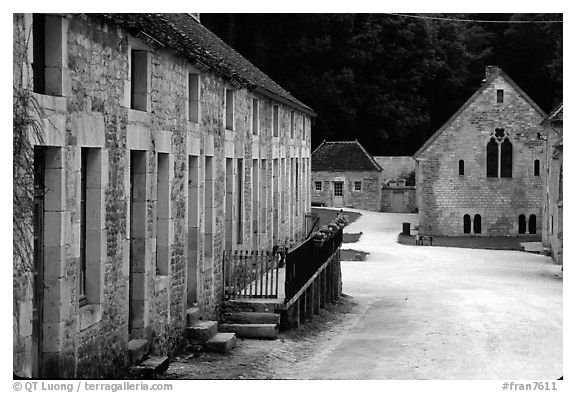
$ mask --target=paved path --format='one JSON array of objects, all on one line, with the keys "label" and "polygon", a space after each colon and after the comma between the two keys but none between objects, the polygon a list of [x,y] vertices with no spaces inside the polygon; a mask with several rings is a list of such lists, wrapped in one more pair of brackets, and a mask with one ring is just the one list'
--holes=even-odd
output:
[{"label": "paved path", "polygon": [[562,375],[562,281],[558,276],[561,267],[552,263],[550,258],[524,252],[398,245],[395,240],[404,221],[417,222],[417,215],[362,212],[363,216],[345,229],[349,233],[364,232],[359,242],[345,246],[371,253],[365,262],[342,262],[343,291],[354,298],[358,305],[334,338],[318,343],[318,352],[296,364],[286,377],[304,379],[556,379]]}]

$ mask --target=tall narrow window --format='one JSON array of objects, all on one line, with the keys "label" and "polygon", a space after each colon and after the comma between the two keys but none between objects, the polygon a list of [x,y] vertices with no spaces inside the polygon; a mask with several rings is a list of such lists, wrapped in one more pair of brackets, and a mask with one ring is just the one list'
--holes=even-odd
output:
[{"label": "tall narrow window", "polygon": [[237,244],[243,244],[243,178],[244,174],[243,163],[243,159],[237,159],[237,174],[236,178],[237,188],[237,206],[236,213],[237,235]]},{"label": "tall narrow window", "polygon": [[81,306],[87,303],[86,290],[86,276],[87,268],[86,259],[87,255],[86,244],[87,237],[86,214],[87,207],[86,206],[86,193],[87,189],[86,185],[87,175],[87,157],[88,153],[87,149],[83,148],[81,150],[81,175],[80,186],[81,190],[80,207],[80,257],[79,292],[79,302]]},{"label": "tall narrow window", "polygon": [[459,174],[460,176],[464,176],[464,160],[459,160]]},{"label": "tall narrow window", "polygon": [[33,88],[35,93],[58,96],[61,96],[64,76],[63,70],[64,66],[63,61],[63,43],[64,41],[62,23],[62,17],[58,16],[39,14],[34,14],[32,23],[33,37],[32,43],[33,61],[32,65],[33,71]]},{"label": "tall narrow window", "polygon": [[518,220],[518,233],[521,234],[525,234],[526,232],[526,218],[524,214],[520,214]]},{"label": "tall narrow window", "polygon": [[205,201],[204,205],[205,223],[204,221],[205,229],[205,246],[204,255],[207,257],[212,257],[214,244],[213,240],[214,234],[213,232],[214,228],[214,174],[213,157],[209,156],[205,156],[204,191],[204,197]]},{"label": "tall narrow window", "polygon": [[188,120],[195,123],[199,123],[200,119],[200,75],[193,73],[189,73],[188,85],[189,103],[188,101],[189,109],[189,115]]},{"label": "tall narrow window", "polygon": [[512,177],[513,167],[513,146],[510,138],[503,128],[497,128],[492,135],[487,145],[486,165],[487,171],[487,177],[504,177],[508,178]]},{"label": "tall narrow window", "polygon": [[234,130],[234,91],[230,89],[226,89],[225,94],[225,128],[228,130]]},{"label": "tall narrow window", "polygon": [[463,219],[464,233],[466,234],[470,234],[471,230],[471,221],[470,216],[469,214],[465,214]]},{"label": "tall narrow window", "polygon": [[497,91],[497,103],[503,103],[504,99],[504,91],[505,90],[499,89]]},{"label": "tall narrow window", "polygon": [[535,160],[534,163],[534,176],[540,176],[540,162],[539,160]]},{"label": "tall narrow window", "polygon": [[233,232],[233,207],[234,185],[233,180],[234,176],[233,171],[233,158],[226,158],[225,161],[225,216],[224,214],[225,222],[224,234],[225,242],[225,246],[226,250],[232,250]]},{"label": "tall narrow window", "polygon": [[169,272],[169,244],[170,246],[169,236],[170,206],[169,157],[168,153],[158,153],[157,158],[157,204],[156,257],[156,275],[167,275]]},{"label": "tall narrow window", "polygon": [[306,140],[306,118],[303,114],[302,117],[302,140]]},{"label": "tall narrow window", "polygon": [[474,215],[473,228],[475,234],[480,234],[481,232],[481,216],[478,214]]},{"label": "tall narrow window", "polygon": [[259,100],[254,98],[252,101],[252,134],[254,135],[258,135],[259,133]]},{"label": "tall narrow window", "polygon": [[273,135],[274,137],[278,137],[279,135],[279,107],[276,105],[274,105],[273,108],[273,120],[272,118],[273,124]]},{"label": "tall narrow window", "polygon": [[148,83],[148,52],[144,50],[131,50],[131,109],[142,111],[147,111],[148,103],[148,92],[149,88]]},{"label": "tall narrow window", "polygon": [[293,111],[291,111],[290,120],[290,138],[294,139],[295,127],[295,112]]},{"label": "tall narrow window", "polygon": [[536,215],[532,214],[529,217],[528,229],[530,234],[536,234]]}]

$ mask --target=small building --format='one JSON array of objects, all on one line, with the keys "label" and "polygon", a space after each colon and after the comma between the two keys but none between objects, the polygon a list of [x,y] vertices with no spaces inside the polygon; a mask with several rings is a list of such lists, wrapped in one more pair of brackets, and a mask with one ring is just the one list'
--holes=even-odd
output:
[{"label": "small building", "polygon": [[[140,347],[155,355],[172,355],[181,348],[189,308],[205,319],[217,319],[222,302],[224,251],[268,250],[278,243],[297,242],[305,237],[305,217],[310,205],[310,151],[312,111],[203,26],[196,14],[13,14],[14,137],[23,151],[15,153],[15,200],[23,203],[14,208],[13,372],[25,378],[118,378],[130,364],[130,348]],[[25,129],[20,124],[37,125]]]},{"label": "small building", "polygon": [[420,231],[424,234],[454,236],[518,236],[541,233],[542,189],[541,163],[544,158],[544,145],[539,136],[542,130],[541,122],[546,116],[536,103],[498,67],[488,66],[484,83],[463,106],[415,153],[417,204],[419,212]]},{"label": "small building", "polygon": [[353,141],[338,141],[330,142],[324,141],[312,154],[312,206],[348,207],[376,211],[380,211],[382,176],[382,168],[357,140]]},{"label": "small building", "polygon": [[559,104],[543,122],[545,129],[543,134],[545,141],[545,149],[543,174],[543,208],[542,231],[542,243],[544,247],[550,248],[552,257],[558,264],[563,264],[563,104]]}]

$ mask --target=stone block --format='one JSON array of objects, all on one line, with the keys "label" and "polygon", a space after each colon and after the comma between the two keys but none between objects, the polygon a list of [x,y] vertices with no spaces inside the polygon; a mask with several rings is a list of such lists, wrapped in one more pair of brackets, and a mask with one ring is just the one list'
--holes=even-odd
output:
[{"label": "stone block", "polygon": [[220,324],[217,329],[221,332],[225,332],[236,333],[236,336],[243,338],[268,339],[276,339],[278,332],[278,325],[274,324]]},{"label": "stone block", "polygon": [[222,315],[223,322],[224,320],[226,323],[241,324],[280,324],[280,314],[275,313],[271,312],[227,312]]},{"label": "stone block", "polygon": [[215,321],[196,321],[193,325],[186,328],[187,338],[190,340],[201,342],[205,342],[215,335],[218,331],[218,323]]},{"label": "stone block", "polygon": [[141,362],[148,351],[148,341],[145,339],[131,339],[128,344],[128,349],[129,359],[131,364],[137,364]]},{"label": "stone block", "polygon": [[234,347],[235,349],[237,339],[235,333],[218,333],[208,340],[205,345],[206,350],[222,354],[226,354],[230,352]]}]

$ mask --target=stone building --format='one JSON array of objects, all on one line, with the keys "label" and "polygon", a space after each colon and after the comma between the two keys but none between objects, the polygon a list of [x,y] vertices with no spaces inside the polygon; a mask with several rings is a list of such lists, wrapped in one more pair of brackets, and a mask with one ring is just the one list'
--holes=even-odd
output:
[{"label": "stone building", "polygon": [[416,171],[417,204],[419,211],[420,232],[424,234],[455,236],[518,236],[541,233],[542,188],[541,163],[545,156],[543,142],[538,137],[542,129],[541,123],[546,114],[499,67],[487,66],[485,82],[464,105],[415,153]]},{"label": "stone building", "polygon": [[383,171],[382,174],[383,180],[382,189],[381,212],[407,213],[412,213],[416,211],[416,195],[414,179],[415,173],[415,159],[411,156],[374,156],[375,161],[379,164]]},{"label": "stone building", "polygon": [[15,256],[13,373],[26,377],[115,377],[128,365],[129,344],[144,339],[153,354],[173,354],[181,343],[188,307],[198,307],[204,319],[216,317],[221,303],[223,250],[271,248],[275,244],[303,238],[305,214],[310,207],[310,139],[312,111],[200,24],[198,14],[14,14],[13,19],[14,80],[15,90],[32,91],[30,99],[38,104],[33,113],[42,129],[39,135],[30,135],[34,151],[34,218],[25,224],[34,236],[32,270],[20,269],[25,263]]},{"label": "stone building", "polygon": [[543,199],[542,242],[544,247],[550,248],[553,259],[559,264],[563,264],[563,103],[553,110],[549,116],[544,120],[543,124],[545,128],[543,135],[545,142],[545,146],[543,176],[543,184],[544,188]]},{"label": "stone building", "polygon": [[356,141],[346,141],[330,142],[324,141],[312,154],[312,204],[317,206],[340,207],[348,207],[376,211],[380,211],[382,175],[382,169],[370,154]]}]

